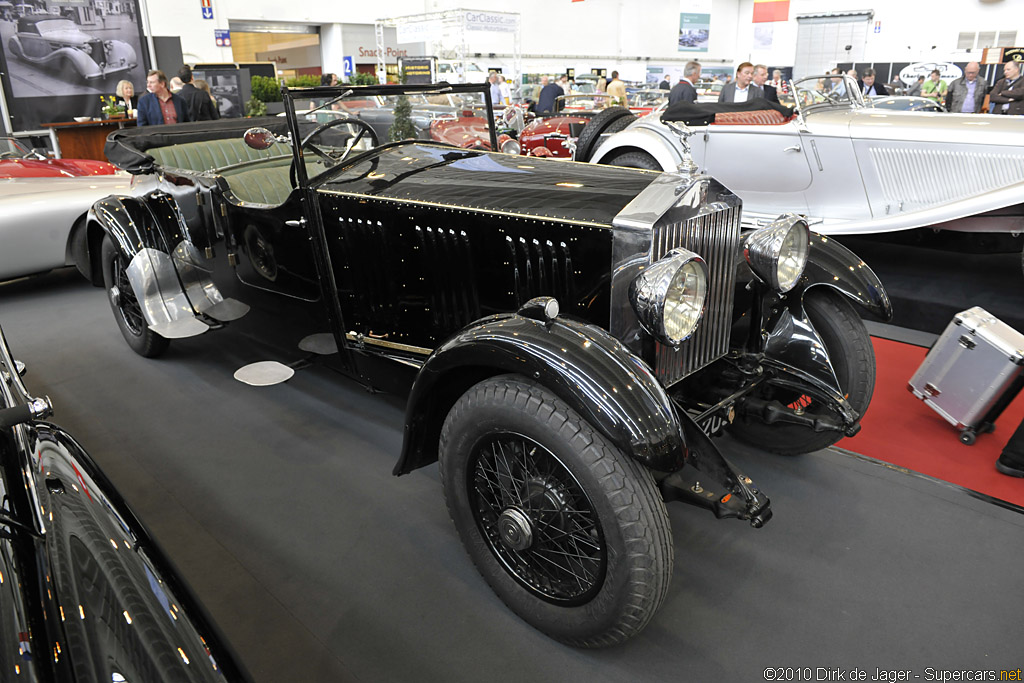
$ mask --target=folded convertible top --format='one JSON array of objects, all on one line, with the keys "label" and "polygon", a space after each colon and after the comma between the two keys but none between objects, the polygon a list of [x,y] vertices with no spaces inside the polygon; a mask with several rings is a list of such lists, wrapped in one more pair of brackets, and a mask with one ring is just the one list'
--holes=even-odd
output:
[{"label": "folded convertible top", "polygon": [[681,101],[671,105],[662,113],[661,121],[668,121],[679,122],[692,126],[707,125],[714,122],[716,114],[721,113],[744,112],[771,110],[777,111],[787,118],[793,115],[794,109],[760,98],[756,98],[742,103],[693,103]]},{"label": "folded convertible top", "polygon": [[109,134],[103,150],[109,161],[119,168],[133,174],[151,172],[155,159],[145,152],[149,149],[192,142],[199,142],[229,138],[241,138],[246,129],[256,126],[264,127],[279,135],[288,134],[286,117],[262,117],[258,118],[237,118],[168,125],[158,125],[118,129]]}]

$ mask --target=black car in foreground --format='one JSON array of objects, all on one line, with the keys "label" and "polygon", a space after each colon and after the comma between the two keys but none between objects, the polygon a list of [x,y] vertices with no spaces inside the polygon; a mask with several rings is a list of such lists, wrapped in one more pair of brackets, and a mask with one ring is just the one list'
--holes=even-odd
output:
[{"label": "black car in foreground", "polygon": [[106,143],[110,160],[156,186],[144,194],[108,197],[94,205],[88,224],[92,279],[107,291],[117,324],[130,347],[144,356],[159,356],[173,339],[212,331],[242,319],[290,358],[308,355],[367,386],[408,395],[404,445],[394,473],[401,475],[438,461],[447,504],[465,547],[490,586],[524,619],[561,642],[589,647],[617,644],[642,630],[666,596],[674,556],[665,500],[682,500],[761,527],[771,516],[768,497],[723,457],[710,438],[724,429],[771,452],[800,453],[820,449],[857,430],[874,388],[872,345],[854,305],[887,318],[891,306],[879,281],[861,259],[789,214],[755,231],[741,231],[741,200],[710,177],[685,173],[661,173],[493,153],[420,140],[386,143],[360,118],[337,118],[319,125],[295,114],[295,101],[319,100],[325,109],[354,97],[484,92],[484,87],[439,85],[284,90],[285,118],[190,124],[116,131]]},{"label": "black car in foreground", "polygon": [[225,683],[251,680],[165,555],[86,452],[66,431],[44,419],[53,412],[49,399],[31,397],[22,381],[26,366],[14,360],[0,328],[0,614],[0,680],[39,682],[67,681]]}]

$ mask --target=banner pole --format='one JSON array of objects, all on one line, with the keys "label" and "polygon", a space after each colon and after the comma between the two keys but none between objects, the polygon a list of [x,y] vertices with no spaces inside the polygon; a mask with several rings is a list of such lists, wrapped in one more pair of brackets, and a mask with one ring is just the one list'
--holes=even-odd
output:
[{"label": "banner pole", "polygon": [[149,69],[159,69],[151,27],[148,5],[147,0],[138,0],[140,8],[140,15],[143,21],[143,27],[149,51],[151,63]]}]

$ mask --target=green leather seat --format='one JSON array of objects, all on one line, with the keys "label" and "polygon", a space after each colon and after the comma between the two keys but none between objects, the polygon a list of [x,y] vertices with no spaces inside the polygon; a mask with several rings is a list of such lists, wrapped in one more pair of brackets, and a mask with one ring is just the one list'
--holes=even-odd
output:
[{"label": "green leather seat", "polygon": [[251,149],[241,138],[201,141],[150,149],[148,152],[160,166],[201,172],[274,156],[280,156],[287,149],[276,145],[264,150]]},{"label": "green leather seat", "polygon": [[289,179],[289,165],[281,167],[261,167],[226,176],[225,179],[236,198],[242,201],[271,205],[280,205],[285,201],[293,189]]},{"label": "green leather seat", "polygon": [[[289,175],[290,161],[286,163],[271,162],[249,169],[223,175],[224,178],[235,197],[241,201],[272,205],[280,205],[285,201],[293,189]],[[324,168],[322,160],[306,162],[307,176],[311,177],[323,172]]]}]

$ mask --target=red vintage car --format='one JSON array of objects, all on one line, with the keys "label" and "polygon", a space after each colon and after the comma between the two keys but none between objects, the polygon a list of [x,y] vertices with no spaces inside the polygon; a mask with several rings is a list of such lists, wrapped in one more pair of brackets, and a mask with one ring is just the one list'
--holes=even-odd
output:
[{"label": "red vintage car", "polygon": [[108,162],[77,159],[51,159],[25,148],[16,139],[9,137],[0,137],[0,178],[76,177],[114,174],[117,169]]},{"label": "red vintage car", "polygon": [[[575,140],[592,115],[594,111],[572,108],[553,115],[535,116],[519,104],[505,108],[497,117],[499,151],[530,156],[572,158],[572,148],[569,143]],[[453,120],[434,121],[429,128],[432,139],[468,148],[489,149],[489,130],[487,120],[475,114],[471,116],[462,115]]]}]

